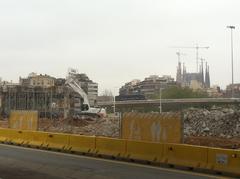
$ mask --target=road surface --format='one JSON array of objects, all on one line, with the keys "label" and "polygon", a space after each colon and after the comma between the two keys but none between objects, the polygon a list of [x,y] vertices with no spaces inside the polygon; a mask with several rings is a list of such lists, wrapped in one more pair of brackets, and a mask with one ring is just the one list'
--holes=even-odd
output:
[{"label": "road surface", "polygon": [[103,159],[62,153],[25,148],[0,144],[0,179],[19,179],[17,178],[25,179],[67,179],[65,178],[74,179],[79,179],[83,178],[92,179],[116,179],[120,178],[139,179],[177,179],[181,178],[194,179],[199,179],[218,178],[218,177],[205,174],[202,174],[191,172],[150,166]]}]

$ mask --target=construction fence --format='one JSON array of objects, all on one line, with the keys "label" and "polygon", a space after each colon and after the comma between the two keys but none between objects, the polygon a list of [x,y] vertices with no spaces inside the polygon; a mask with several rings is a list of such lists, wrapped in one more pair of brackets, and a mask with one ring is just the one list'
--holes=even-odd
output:
[{"label": "construction fence", "polygon": [[17,110],[15,111],[11,111],[9,119],[9,128],[15,129],[28,130],[33,130],[33,131],[38,129],[38,112],[36,111],[29,111],[21,110]]},{"label": "construction fence", "polygon": [[156,113],[125,113],[123,116],[121,123],[121,136],[123,139],[147,141],[156,142],[182,143],[183,133],[183,129],[182,124],[181,113],[160,113],[162,114]]},{"label": "construction fence", "polygon": [[[110,134],[111,135],[106,136],[115,137],[119,137],[123,139],[135,140],[156,142],[182,143],[183,134],[181,114],[179,113],[125,113],[122,118],[120,114],[120,116],[114,120],[110,120],[106,119],[111,127],[112,132],[114,131],[118,131],[118,136],[109,133],[109,128],[102,127],[101,130],[98,130],[98,135]],[[34,131],[39,129],[41,130],[42,125],[48,125],[47,121],[43,121],[39,121],[38,115],[37,111],[16,110],[11,111],[10,116],[8,120],[8,127],[12,129],[26,130],[30,130]],[[64,124],[57,123],[53,128],[55,131],[59,131],[63,129]],[[96,119],[95,123],[89,123],[89,125],[95,132],[94,127],[96,128],[100,119]],[[79,131],[85,126],[77,126],[77,120],[76,122],[76,126]],[[96,135],[93,132],[87,135]],[[70,123],[66,125],[75,125]],[[48,121],[49,122],[57,122],[55,121]],[[72,132],[70,131],[64,131],[67,132]]]}]

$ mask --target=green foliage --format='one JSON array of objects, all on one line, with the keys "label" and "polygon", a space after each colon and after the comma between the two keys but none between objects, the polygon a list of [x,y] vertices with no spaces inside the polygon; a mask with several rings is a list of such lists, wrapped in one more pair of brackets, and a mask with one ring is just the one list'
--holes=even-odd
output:
[{"label": "green foliage", "polygon": [[[167,88],[163,90],[162,91],[162,99],[173,99],[190,98],[207,98],[208,96],[209,95],[205,92],[201,90],[194,91],[188,87],[184,87],[184,88],[177,86],[172,86]],[[152,99],[159,99],[160,95],[159,93],[149,97]]]}]

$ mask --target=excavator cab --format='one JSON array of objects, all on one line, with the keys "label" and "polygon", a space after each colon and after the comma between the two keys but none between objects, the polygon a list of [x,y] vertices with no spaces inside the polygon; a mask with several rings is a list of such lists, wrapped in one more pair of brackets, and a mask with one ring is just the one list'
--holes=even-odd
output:
[{"label": "excavator cab", "polygon": [[88,111],[89,110],[89,106],[86,104],[82,104],[81,109],[81,111]]}]

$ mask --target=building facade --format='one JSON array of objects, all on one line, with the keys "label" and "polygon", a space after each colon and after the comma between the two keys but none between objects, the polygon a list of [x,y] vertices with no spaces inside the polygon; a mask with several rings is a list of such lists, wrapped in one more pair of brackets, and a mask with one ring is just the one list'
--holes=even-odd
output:
[{"label": "building facade", "polygon": [[136,95],[143,96],[147,99],[151,98],[155,95],[157,94],[158,95],[160,91],[160,89],[163,89],[172,85],[176,85],[176,83],[172,77],[167,75],[160,77],[157,75],[152,75],[148,77],[147,77],[142,81],[138,80],[134,80],[130,82],[127,83],[119,89],[119,92],[120,96],[128,96],[132,95],[132,96]]},{"label": "building facade", "polygon": [[240,98],[240,83],[234,83],[236,84],[231,85],[233,84],[227,85],[226,90],[226,94],[224,94],[228,97],[231,97]]},{"label": "building facade", "polygon": [[141,81],[137,79],[132,80],[131,82],[125,83],[125,85],[120,88],[119,93],[121,96],[126,95],[139,95],[140,93],[140,85],[139,85]]},{"label": "building facade", "polygon": [[[65,85],[66,79],[64,78],[55,78],[48,75],[39,75],[32,73],[26,78],[19,78],[19,83],[15,83],[3,81],[0,81],[0,99],[1,103],[0,108],[0,112],[4,115],[9,115],[11,110],[38,110],[40,116],[50,116],[50,114],[56,114],[61,116],[65,115],[65,111],[69,109],[69,114],[71,115],[75,109],[76,99],[79,98],[79,105],[82,105],[82,98],[75,92],[69,87]],[[97,102],[98,90],[98,84],[89,79],[86,74],[76,74],[77,81],[81,86],[88,96],[90,106],[94,106]]]},{"label": "building facade", "polygon": [[90,105],[91,106],[96,106],[97,102],[98,92],[98,84],[93,82],[91,82],[87,84],[87,93]]},{"label": "building facade", "polygon": [[26,78],[21,78],[20,76],[19,80],[19,84],[23,86],[28,86],[41,87],[46,88],[53,87],[54,85],[55,78],[54,78],[50,76],[45,74],[45,75],[40,74],[40,75],[35,74],[37,73],[30,73],[28,77]]}]

